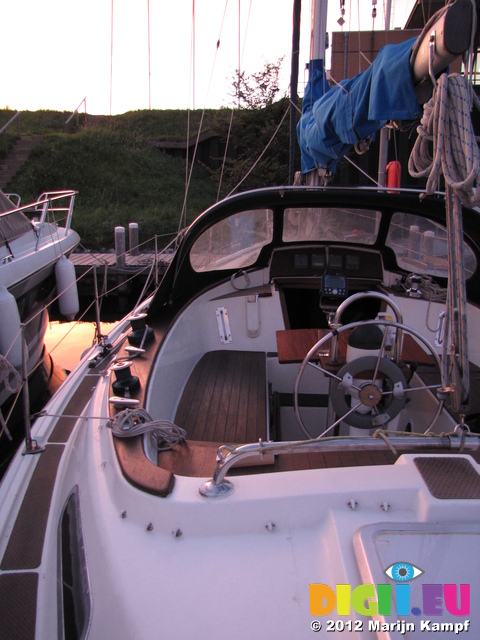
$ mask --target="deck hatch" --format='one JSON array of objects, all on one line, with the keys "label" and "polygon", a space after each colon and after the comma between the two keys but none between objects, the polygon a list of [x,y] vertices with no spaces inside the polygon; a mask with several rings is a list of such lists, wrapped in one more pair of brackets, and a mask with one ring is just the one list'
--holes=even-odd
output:
[{"label": "deck hatch", "polygon": [[466,458],[453,457],[449,458],[445,457],[422,457],[414,459],[415,464],[433,497],[440,499],[480,499],[480,476],[470,462]]}]

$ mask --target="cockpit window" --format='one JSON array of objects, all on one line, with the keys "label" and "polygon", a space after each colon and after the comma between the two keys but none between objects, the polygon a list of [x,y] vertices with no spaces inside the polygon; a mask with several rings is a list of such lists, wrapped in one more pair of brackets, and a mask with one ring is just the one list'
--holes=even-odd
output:
[{"label": "cockpit window", "polygon": [[[412,272],[441,277],[448,277],[448,256],[447,235],[445,227],[433,221],[411,214],[396,212],[392,217],[389,231],[387,236],[386,245],[395,251],[398,267]],[[467,279],[476,271],[476,257],[466,242],[464,242],[464,265]]]},{"label": "cockpit window", "polygon": [[312,241],[340,241],[365,244],[374,244],[376,240],[381,217],[380,211],[346,208],[291,208],[284,211],[283,236],[283,242]]},{"label": "cockpit window", "polygon": [[271,242],[273,238],[273,211],[268,209],[239,212],[211,227],[201,236],[195,242],[190,252],[190,259],[192,267],[196,272],[202,272],[231,269],[239,269],[247,267],[255,263],[263,246]]}]

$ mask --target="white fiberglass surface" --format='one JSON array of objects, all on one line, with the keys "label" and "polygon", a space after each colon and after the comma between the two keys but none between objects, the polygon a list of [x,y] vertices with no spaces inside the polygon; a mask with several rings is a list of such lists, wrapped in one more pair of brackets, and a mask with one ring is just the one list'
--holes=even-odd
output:
[{"label": "white fiberglass surface", "polygon": [[[445,523],[384,523],[361,527],[354,536],[354,546],[363,584],[392,585],[392,605],[382,617],[383,621],[402,625],[408,632],[408,638],[421,640],[436,623],[442,631],[442,638],[455,638],[462,631],[480,628],[480,611],[473,603],[478,602],[480,587],[476,578],[480,571],[480,556],[477,552],[480,547],[480,528],[479,524]],[[465,629],[466,618],[469,622]]]},{"label": "white fiberglass surface", "polygon": [[[153,417],[172,420],[185,384],[194,367],[204,353],[217,350],[258,351],[276,351],[276,330],[285,329],[278,292],[257,298],[259,327],[258,333],[249,334],[247,303],[250,297],[248,289],[237,291],[229,281],[198,297],[181,313],[165,339],[151,375],[146,403],[146,408]],[[232,341],[228,343],[222,342],[216,314],[218,308],[226,309]],[[250,285],[253,287],[262,285],[262,272],[250,273]]]}]

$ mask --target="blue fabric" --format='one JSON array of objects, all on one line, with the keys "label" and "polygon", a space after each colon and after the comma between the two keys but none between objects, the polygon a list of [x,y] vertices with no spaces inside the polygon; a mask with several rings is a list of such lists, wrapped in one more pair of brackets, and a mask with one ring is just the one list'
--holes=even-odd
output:
[{"label": "blue fabric", "polygon": [[302,156],[302,172],[306,173],[318,167],[327,168],[333,172],[339,159],[359,140],[373,135],[390,120],[412,120],[420,117],[422,110],[417,100],[410,70],[410,56],[415,38],[398,45],[387,45],[381,49],[376,59],[365,72],[330,88],[324,76],[322,60],[311,61],[309,81],[305,90],[302,115],[297,127],[297,134]]}]

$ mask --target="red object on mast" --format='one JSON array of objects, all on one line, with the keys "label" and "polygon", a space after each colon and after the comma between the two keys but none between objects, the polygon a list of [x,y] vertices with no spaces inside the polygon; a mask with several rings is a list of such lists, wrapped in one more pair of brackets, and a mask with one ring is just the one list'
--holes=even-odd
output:
[{"label": "red object on mast", "polygon": [[399,188],[401,180],[401,165],[399,161],[391,161],[386,165],[387,182],[386,186],[389,188]]}]

